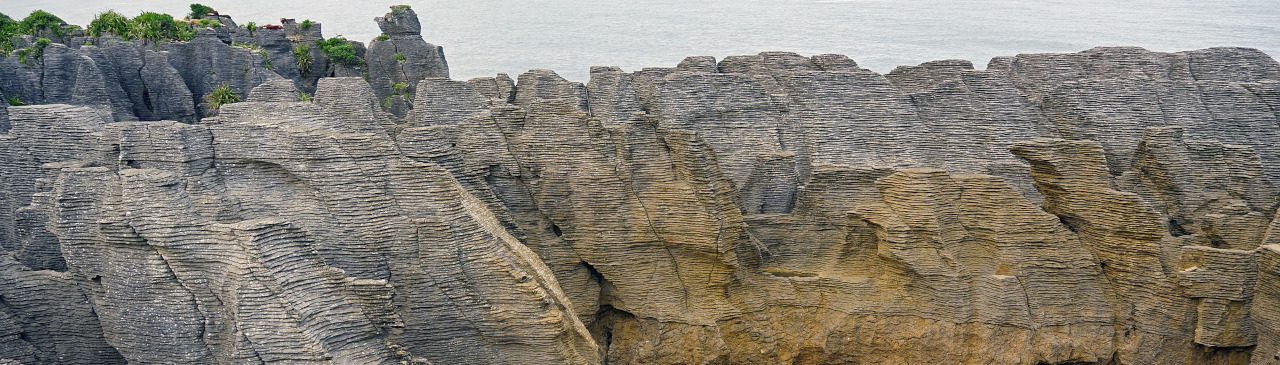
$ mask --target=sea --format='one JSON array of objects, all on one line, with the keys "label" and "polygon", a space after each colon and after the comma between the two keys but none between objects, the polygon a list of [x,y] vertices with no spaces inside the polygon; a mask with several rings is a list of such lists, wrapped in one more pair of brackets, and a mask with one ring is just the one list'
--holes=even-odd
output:
[{"label": "sea", "polygon": [[[1274,57],[1280,56],[1280,0],[647,0],[396,0],[392,2],[355,0],[199,0],[241,23],[278,24],[282,17],[321,23],[326,37],[341,36],[367,43],[380,33],[373,18],[387,12],[390,5],[408,4],[420,15],[425,41],[444,47],[453,78],[462,79],[506,73],[513,76],[531,69],[551,69],[567,79],[586,82],[591,66],[617,66],[630,72],[646,67],[671,67],[687,56],[708,55],[719,58],[770,51],[789,51],[807,55],[834,53],[848,55],[865,68],[884,73],[896,67],[943,59],[968,59],[981,70],[992,57],[1028,53],[1081,51],[1098,46],[1138,46],[1157,51],[1177,51],[1219,46],[1242,46],[1260,49]],[[180,16],[188,12],[188,2],[152,0],[118,1],[49,0],[6,0],[0,3],[0,12],[19,19],[36,9],[48,10],[71,23],[85,25],[99,12],[113,10],[130,16],[148,10]]]}]

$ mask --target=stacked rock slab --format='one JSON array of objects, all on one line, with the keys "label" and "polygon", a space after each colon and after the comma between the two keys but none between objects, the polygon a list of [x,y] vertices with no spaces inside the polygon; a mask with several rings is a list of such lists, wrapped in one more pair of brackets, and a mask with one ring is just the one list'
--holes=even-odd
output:
[{"label": "stacked rock slab", "polygon": [[1057,136],[1056,128],[1049,123],[1036,108],[1026,100],[1008,79],[995,72],[974,70],[972,63],[961,60],[931,61],[917,66],[900,66],[885,76],[897,87],[909,96],[920,118],[942,138],[919,142],[925,145],[937,143],[930,148],[937,151],[937,159],[948,171],[997,175],[1015,185],[1032,200],[1041,199],[1031,183],[1026,165],[1015,159],[1007,150],[1009,142],[1035,138]]},{"label": "stacked rock slab", "polygon": [[418,83],[424,78],[449,78],[449,69],[443,53],[443,48],[424,41],[421,34],[421,25],[414,10],[407,5],[392,6],[392,11],[383,16],[375,19],[384,36],[371,41],[367,53],[367,60],[369,73],[367,77],[375,92],[387,110],[400,117],[405,117],[414,102]]},{"label": "stacked rock slab", "polygon": [[1258,268],[1258,275],[1256,285],[1254,289],[1255,295],[1251,304],[1258,309],[1251,312],[1258,338],[1257,345],[1252,354],[1251,363],[1256,364],[1280,364],[1280,313],[1270,309],[1280,305],[1280,246],[1275,245],[1275,240],[1280,238],[1271,233],[1268,237],[1267,244],[1259,247]]},{"label": "stacked rock slab", "polygon": [[192,123],[201,117],[198,106],[204,102],[204,96],[217,87],[226,84],[243,96],[262,82],[282,77],[268,68],[261,57],[253,51],[225,44],[213,31],[205,29],[191,42],[167,42],[156,45],[139,41],[126,42],[112,36],[99,38],[97,45],[79,45],[74,48],[58,43],[47,45],[42,56],[22,62],[13,54],[0,61],[0,92],[26,104],[67,104],[91,107],[117,121],[169,119]]},{"label": "stacked rock slab", "polygon": [[42,57],[31,57],[21,61],[18,55],[10,54],[0,61],[0,89],[6,96],[14,98],[24,104],[46,104],[57,103],[88,106],[97,109],[103,114],[110,115],[113,110],[102,71],[94,60],[83,53],[72,49],[62,44],[54,43],[44,47]]},{"label": "stacked rock slab", "polygon": [[14,350],[0,356],[32,364],[125,364],[125,360],[104,336],[96,307],[82,290],[81,278],[69,272],[59,239],[50,231],[57,231],[50,225],[57,220],[48,215],[55,183],[49,171],[60,162],[92,156],[93,146],[109,119],[95,109],[65,105],[40,105],[9,108],[17,127],[0,136],[0,151],[4,163],[0,165],[0,181],[9,188],[0,197],[0,250],[3,254],[0,258],[0,309],[16,339],[9,337],[3,347]]},{"label": "stacked rock slab", "polygon": [[[9,115],[8,110],[9,104],[6,98],[6,101],[0,103],[0,134],[7,134],[11,127],[9,119]],[[4,94],[0,92],[0,98],[5,98]]]},{"label": "stacked rock slab", "polygon": [[[690,57],[674,67],[635,71],[596,67],[588,84],[566,80],[549,70],[452,81],[439,48],[425,43],[413,10],[399,5],[378,21],[386,37],[369,48],[370,77],[318,77],[313,99],[297,92],[313,87],[299,71],[265,65],[296,62],[291,50],[319,38],[319,28],[249,31],[219,17],[227,29],[202,31],[195,41],[148,46],[104,38],[83,46],[52,45],[37,63],[0,63],[0,93],[39,95],[38,105],[0,109],[12,126],[0,132],[0,218],[0,363],[37,364],[195,363],[416,364],[1215,364],[1280,363],[1280,222],[1276,222],[1276,110],[1280,110],[1280,65],[1254,50],[1227,48],[1171,53],[1122,48],[996,58],[981,72],[966,61],[936,61],[876,75],[843,56],[773,52],[724,58]],[[224,83],[247,97],[194,124],[203,94]],[[227,44],[253,39],[265,48],[256,52]]]},{"label": "stacked rock slab", "polygon": [[[103,325],[99,333],[130,363],[192,362],[389,363],[599,363],[596,346],[551,273],[532,252],[510,235],[491,213],[440,167],[397,156],[395,145],[377,118],[357,119],[349,116],[376,113],[371,91],[315,97],[347,112],[341,119],[315,104],[290,102],[249,102],[227,105],[220,115],[197,126],[168,122],[138,122],[109,124],[94,152],[79,163],[58,165],[48,209],[68,262],[70,278],[81,285]],[[347,85],[321,86],[323,93],[359,89],[364,80],[347,78]],[[355,105],[336,104],[332,99],[365,96]]]},{"label": "stacked rock slab", "polygon": [[96,46],[84,46],[79,49],[96,62],[103,71],[104,79],[111,97],[117,120],[130,120],[132,116],[139,120],[174,120],[192,122],[199,119],[194,103],[188,101],[195,98],[187,87],[177,69],[170,65],[167,54],[132,42],[125,42],[109,36],[98,39]]},{"label": "stacked rock slab", "polygon": [[[701,190],[733,195],[727,176],[677,173],[674,180],[654,174],[669,166],[692,166],[675,157],[641,158],[653,154],[653,135],[673,153],[690,148],[672,144],[690,133],[676,129],[662,129],[660,122],[640,117],[603,127],[584,117],[574,98],[528,101],[529,109],[495,108],[491,114],[468,118],[454,128],[437,125],[407,130],[402,134],[457,138],[435,146],[423,157],[456,155],[448,147],[460,149],[464,166],[450,171],[466,174],[480,173],[516,218],[518,227],[529,232],[528,242],[559,275],[569,294],[582,293],[573,300],[581,315],[592,313],[581,308],[598,308],[592,325],[611,363],[647,363],[718,362],[741,363],[808,361],[833,364],[854,359],[875,363],[956,360],[1010,362],[1104,362],[1112,356],[1113,319],[1097,267],[1086,247],[1073,237],[1065,243],[1048,237],[1074,236],[1053,217],[1036,209],[1011,187],[990,176],[961,176],[974,200],[967,209],[950,208],[941,213],[932,205],[904,206],[879,214],[916,210],[922,214],[944,214],[950,221],[973,215],[973,225],[985,224],[985,219],[1009,218],[1008,228],[982,228],[957,237],[955,228],[942,229],[932,241],[960,244],[952,256],[1009,250],[1007,262],[971,258],[969,274],[949,274],[912,255],[917,250],[938,250],[909,239],[898,243],[906,264],[880,259],[875,230],[867,223],[856,223],[863,229],[836,236],[850,248],[829,241],[818,244],[832,256],[799,249],[790,252],[834,264],[828,267],[805,267],[801,256],[786,268],[772,255],[786,249],[786,237],[766,251],[751,237],[731,233],[746,220],[713,199],[695,199],[677,207],[665,205]],[[785,326],[766,331],[757,326],[763,323],[860,323],[875,319],[901,326],[908,317],[928,315],[922,325],[949,328],[952,334],[987,332],[994,327],[1022,327],[1026,330],[985,335],[991,343],[1004,343],[1013,338],[1037,338],[1019,345],[1030,350],[995,358],[992,352],[942,355],[927,351],[847,351],[853,344],[815,346],[805,338],[860,338],[852,328],[805,329]],[[893,170],[866,173],[867,195],[832,195],[830,199],[816,198],[796,207],[817,210],[835,202],[854,208],[882,199],[893,204],[911,196],[943,205],[959,196],[931,193],[913,180],[873,183]],[[677,235],[665,221],[698,217],[682,212],[697,206],[698,201],[721,222],[715,235],[690,231]],[[729,297],[701,294],[679,275],[691,271],[725,272],[732,279],[724,284],[704,283],[733,289]],[[735,257],[719,270],[716,262],[681,260],[700,245],[692,239],[715,236]],[[635,198],[645,212],[638,222],[657,235],[648,243],[614,233],[636,231],[626,228],[632,218],[616,219]],[[1025,240],[1013,241],[1026,226],[1043,233],[1044,252],[1027,251]],[[948,338],[906,334],[899,340],[937,349]],[[923,291],[901,286],[919,273],[924,271],[937,288]],[[645,259],[645,246],[678,247],[669,258]],[[797,235],[785,218],[776,216],[780,228],[773,235]],[[1004,210],[1020,201],[1026,215],[1007,216]],[[1028,306],[1003,307],[1014,297],[1025,302],[1028,296],[1035,298]],[[916,305],[897,304],[904,297],[922,297]],[[665,294],[664,284],[693,294]],[[1066,257],[1075,257],[1076,266],[1058,267]],[[841,170],[823,165],[820,176],[843,176],[825,172]],[[668,272],[676,276],[668,280],[647,279]],[[632,300],[630,292],[648,292],[651,296]],[[736,331],[745,328],[758,335],[742,337]],[[874,218],[882,226],[901,219]],[[884,208],[863,207],[869,217]],[[910,172],[906,176],[939,176],[935,173]],[[879,197],[884,189],[894,191],[892,199]],[[646,275],[653,266],[672,268]],[[413,137],[414,143],[425,147],[426,138]],[[732,348],[762,348],[766,351],[736,351]],[[670,346],[652,346],[652,337]],[[1038,283],[1024,290],[1022,280]],[[953,184],[934,188],[957,191]],[[1075,280],[1058,281],[1068,272]],[[647,305],[668,298],[675,302]],[[1028,257],[1046,257],[1042,264]],[[1010,234],[989,236],[991,230]],[[850,220],[847,214],[830,220]],[[683,310],[666,312],[671,305]]]},{"label": "stacked rock slab", "polygon": [[1254,94],[1280,78],[1280,63],[1257,50],[1237,48],[1220,48],[1174,53],[1151,52],[1140,48],[1096,48],[1076,54],[1030,54],[1013,57],[1006,65],[996,64],[989,68],[1005,74],[1026,95],[1031,103],[1041,106],[1045,115],[1057,128],[1063,138],[1096,140],[1106,149],[1110,170],[1117,175],[1129,166],[1136,145],[1146,127],[1181,126],[1190,137],[1253,147],[1266,164],[1266,176],[1274,180],[1280,176],[1280,152],[1274,142],[1280,135],[1276,126],[1275,94]]},{"label": "stacked rock slab", "polygon": [[[156,43],[142,40],[127,41],[113,34],[57,40],[42,50],[41,56],[23,60],[13,52],[0,59],[0,93],[22,104],[66,104],[86,106],[111,114],[116,121],[143,121],[171,120],[193,123],[213,112],[203,105],[205,96],[212,90],[225,84],[243,96],[260,83],[277,80],[290,80],[297,90],[313,93],[319,79],[336,73],[346,77],[364,74],[364,62],[348,66],[330,65],[328,57],[315,43],[323,38],[319,24],[282,19],[281,27],[242,27],[224,15],[216,18],[221,27],[195,29],[196,35],[193,40]],[[357,57],[362,60],[366,57],[363,44],[353,42]],[[19,47],[30,46],[35,38],[23,37]],[[395,59],[393,51],[386,59]]]},{"label": "stacked rock slab", "polygon": [[[759,55],[729,57],[717,64],[712,57],[690,57],[675,68],[643,70],[627,74],[615,68],[594,68],[589,88],[591,113],[607,123],[628,118],[628,113],[644,112],[658,118],[662,128],[695,130],[716,148],[721,166],[744,197],[753,201],[746,212],[786,212],[786,203],[763,206],[754,202],[774,199],[762,195],[794,195],[816,165],[832,164],[877,167],[937,167],[959,172],[996,174],[1016,184],[1028,197],[1037,198],[1022,164],[1006,151],[1008,142],[1030,138],[1058,136],[1036,107],[1026,102],[1014,85],[995,72],[974,71],[968,63],[932,63],[900,69],[886,77],[857,67],[854,62],[839,54],[804,57],[791,53],[767,52]],[[778,164],[794,166],[793,171],[779,175]]]}]

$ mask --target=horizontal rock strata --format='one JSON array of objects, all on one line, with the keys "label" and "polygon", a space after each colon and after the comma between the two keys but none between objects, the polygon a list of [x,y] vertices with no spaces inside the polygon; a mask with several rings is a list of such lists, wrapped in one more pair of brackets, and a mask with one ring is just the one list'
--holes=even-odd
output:
[{"label": "horizontal rock strata", "polygon": [[[287,22],[282,29],[206,28],[195,40],[156,45],[103,38],[90,45],[51,44],[36,62],[0,61],[0,93],[34,105],[0,107],[0,359],[0,364],[919,364],[1280,364],[1280,221],[1275,220],[1280,172],[1280,63],[1255,50],[1228,47],[1163,54],[1130,47],[995,58],[981,71],[967,61],[942,59],[877,75],[844,56],[772,52],[727,58],[689,57],[674,67],[625,72],[615,67],[594,67],[586,84],[563,79],[551,70],[451,81],[441,48],[425,42],[413,10],[399,6],[376,21],[387,37],[373,41],[365,54],[368,77],[338,77],[333,65],[313,63],[306,73],[291,49],[320,39],[319,31]],[[244,98],[214,109],[203,96],[226,84]],[[262,50],[232,46],[253,39]]]}]

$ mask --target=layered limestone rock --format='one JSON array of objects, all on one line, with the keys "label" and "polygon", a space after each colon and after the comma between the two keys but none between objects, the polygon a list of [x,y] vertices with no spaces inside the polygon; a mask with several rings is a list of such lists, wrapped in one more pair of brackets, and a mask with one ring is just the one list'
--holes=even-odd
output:
[{"label": "layered limestone rock", "polygon": [[[132,363],[194,362],[393,363],[599,363],[597,347],[549,269],[449,174],[433,164],[401,158],[379,119],[351,119],[362,107],[330,101],[325,104],[348,114],[329,113],[320,105],[291,102],[250,102],[228,105],[219,115],[196,126],[167,122],[115,123],[102,131],[95,150],[79,162],[47,167],[56,175],[45,211],[57,217],[52,222],[72,279],[82,287],[103,327],[97,334]],[[363,114],[378,113],[371,92],[345,93],[364,84],[361,79],[346,79],[345,85],[321,86],[317,101],[364,96]]]},{"label": "layered limestone rock", "polygon": [[126,42],[111,36],[99,38],[96,45],[79,45],[73,48],[55,42],[45,47],[43,55],[20,62],[17,56],[11,54],[0,63],[0,91],[26,104],[70,104],[94,108],[118,121],[145,120],[175,120],[193,123],[201,117],[199,106],[210,91],[224,84],[229,85],[241,95],[246,95],[252,88],[265,81],[282,78],[268,67],[256,52],[223,43],[213,31],[205,29],[191,42],[168,42],[154,45],[140,41]]},{"label": "layered limestone rock", "polygon": [[1251,359],[1251,363],[1258,364],[1280,364],[1280,339],[1280,315],[1277,311],[1268,309],[1280,306],[1280,246],[1275,245],[1273,239],[1278,238],[1269,233],[1267,244],[1259,248],[1258,267],[1258,273],[1252,305],[1258,309],[1251,312],[1257,334],[1258,342]]},{"label": "layered limestone rock", "polygon": [[55,221],[49,214],[55,183],[48,171],[60,162],[92,156],[94,141],[100,136],[109,118],[93,108],[60,105],[39,105],[8,108],[17,124],[8,134],[0,135],[0,154],[5,162],[0,165],[0,179],[7,188],[0,196],[0,248],[5,252],[0,258],[0,311],[11,336],[4,341],[2,358],[9,358],[25,364],[125,364],[125,360],[103,335],[97,308],[80,286],[83,279],[69,272],[60,239],[51,232]]},{"label": "layered limestone rock", "polygon": [[[38,105],[0,108],[0,205],[0,364],[278,363],[329,364],[1280,364],[1280,221],[1275,221],[1280,64],[1256,51],[1232,47],[1164,54],[1126,47],[996,58],[982,71],[967,61],[944,60],[874,74],[844,56],[771,52],[725,58],[689,57],[674,67],[625,72],[615,67],[595,67],[587,84],[565,80],[549,69],[464,81],[450,80],[440,47],[425,43],[414,10],[399,5],[377,22],[385,35],[368,49],[369,77],[324,77],[332,68],[320,62],[309,76],[293,51],[320,38],[320,30],[285,20],[282,29],[247,30],[225,18],[192,41],[147,45],[103,37],[88,45],[50,45],[40,59],[0,62],[0,94]],[[206,117],[202,96],[225,83],[245,98]],[[253,41],[261,51],[230,45]]]},{"label": "layered limestone rock", "polygon": [[[323,39],[320,23],[283,19],[280,26],[239,26],[228,16],[218,16],[219,27],[192,27],[196,37],[188,41],[156,42],[141,40],[128,41],[107,32],[98,36],[60,39],[46,46],[35,46],[33,37],[24,36],[19,44],[30,57],[11,52],[0,59],[0,95],[20,104],[67,104],[91,107],[111,115],[115,121],[147,121],[172,120],[191,124],[213,113],[204,98],[215,88],[226,85],[242,97],[262,83],[289,79],[296,91],[314,93],[320,78],[332,76],[362,76],[388,82],[374,84],[384,99],[396,92],[405,103],[384,105],[408,110],[412,93],[408,86],[396,88],[396,84],[414,85],[424,77],[448,77],[441,48],[422,42],[416,16],[408,7],[390,14],[379,24],[388,24],[388,36],[394,36],[375,53],[368,55],[362,43],[350,41],[358,64],[333,63],[317,42]],[[7,129],[7,119],[0,110],[0,131]],[[384,66],[371,72],[365,68],[366,62]]]},{"label": "layered limestone rock", "polygon": [[1278,136],[1276,125],[1275,94],[1258,93],[1280,77],[1280,63],[1258,50],[1235,48],[1220,48],[1174,53],[1151,52],[1140,48],[1098,48],[1074,54],[1036,54],[1020,55],[988,67],[1003,73],[1026,95],[1031,103],[1041,106],[1045,115],[1057,128],[1063,138],[1096,140],[1101,143],[1108,156],[1108,165],[1114,174],[1125,170],[1133,158],[1133,149],[1146,127],[1183,126],[1188,136],[1253,147],[1266,163],[1267,176],[1273,180],[1280,176],[1280,152],[1274,142]]},{"label": "layered limestone rock", "polygon": [[0,62],[0,88],[6,96],[14,98],[24,104],[68,104],[92,107],[105,114],[109,114],[114,111],[102,70],[94,60],[85,54],[58,43],[54,43],[44,47],[41,56],[22,59],[16,54],[10,54]]},{"label": "layered limestone rock", "polygon": [[96,46],[81,46],[81,51],[87,53],[96,63],[104,68],[104,80],[111,91],[107,95],[112,98],[116,120],[130,120],[130,115],[140,120],[165,120],[194,121],[201,117],[192,101],[204,95],[195,95],[188,89],[182,76],[169,62],[168,55],[148,47],[141,47],[134,43],[105,38],[99,39]]},{"label": "layered limestone rock", "polygon": [[392,11],[383,16],[375,19],[383,35],[370,42],[367,53],[368,71],[368,79],[379,99],[387,110],[400,117],[404,117],[415,102],[419,81],[425,78],[449,78],[449,69],[443,53],[443,48],[426,42],[422,38],[421,27],[416,14],[408,5],[392,5]]},{"label": "layered limestone rock", "polygon": [[[593,68],[590,90],[592,115],[607,121],[626,119],[628,113],[645,112],[659,117],[664,127],[697,131],[716,147],[721,166],[741,190],[748,181],[771,181],[787,185],[752,188],[794,192],[797,185],[786,181],[805,180],[815,165],[834,164],[880,167],[943,167],[956,172],[995,174],[1013,182],[1028,198],[1039,199],[1028,178],[1025,165],[1007,153],[1008,142],[1038,137],[1057,137],[1056,130],[1001,73],[973,70],[970,63],[942,62],[900,68],[886,77],[857,67],[854,62],[840,55],[822,55],[806,58],[792,53],[768,52],[753,56],[734,56],[717,63],[711,57],[691,57],[672,69],[647,69],[629,74],[615,68]],[[793,159],[797,178],[777,180],[768,178],[770,162]]]},{"label": "layered limestone rock", "polygon": [[294,19],[281,19],[280,27],[267,27],[257,26],[252,29],[236,25],[229,17],[223,15],[220,19],[225,26],[214,30],[227,30],[228,34],[219,38],[224,42],[234,45],[253,45],[265,65],[270,65],[269,69],[283,78],[294,80],[298,88],[312,92],[318,79],[327,75],[329,64],[328,59],[315,43],[322,38],[322,23],[307,21],[305,27]]}]

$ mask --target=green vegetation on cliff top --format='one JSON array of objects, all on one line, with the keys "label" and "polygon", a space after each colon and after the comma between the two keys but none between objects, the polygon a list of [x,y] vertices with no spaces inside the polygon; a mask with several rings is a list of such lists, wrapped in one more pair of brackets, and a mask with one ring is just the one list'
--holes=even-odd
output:
[{"label": "green vegetation on cliff top", "polygon": [[[112,35],[128,40],[145,40],[153,42],[174,41],[188,41],[195,38],[197,27],[222,27],[221,23],[216,19],[217,11],[202,4],[194,3],[189,5],[191,10],[184,21],[165,13],[145,12],[131,18],[112,10],[96,14],[85,30],[85,35],[95,38]],[[14,38],[23,35],[65,37],[80,27],[66,24],[61,18],[46,11],[36,10],[22,20],[16,20],[0,12],[0,56],[13,52],[15,47]],[[359,57],[352,42],[340,36],[332,38],[317,40],[316,44],[332,63],[355,67],[364,65],[364,60]],[[310,70],[310,57],[303,57],[311,48],[295,47],[294,52],[299,61],[299,70],[305,73]],[[23,58],[38,58],[44,46],[50,44],[46,41],[38,44],[39,48],[23,52]],[[232,45],[261,51],[261,46],[249,43],[240,43]],[[249,21],[245,26],[251,35],[261,26]],[[305,19],[300,25],[303,30],[312,27],[316,23]],[[410,7],[401,5],[393,7],[393,12],[402,12]],[[264,64],[270,68],[270,61],[264,56]],[[378,38],[386,40],[386,34]]]},{"label": "green vegetation on cliff top", "polygon": [[[52,14],[42,10],[36,10],[31,13],[19,23],[19,29],[23,34],[36,35],[40,35],[44,32],[61,37],[67,35],[67,23],[60,18]],[[73,25],[69,28],[79,28]]]},{"label": "green vegetation on cliff top", "polygon": [[317,46],[325,53],[330,62],[351,66],[359,66],[363,65],[364,61],[356,55],[356,51],[351,42],[342,37],[333,37],[335,38],[322,39],[316,42]]},{"label": "green vegetation on cliff top", "polygon": [[39,37],[64,37],[68,35],[70,30],[78,29],[78,26],[69,25],[59,17],[42,10],[35,10],[19,22],[6,15],[0,13],[0,55],[8,54],[15,48],[14,37],[22,35],[31,35]]},{"label": "green vegetation on cliff top", "polygon": [[[99,37],[109,33],[128,40],[149,40],[153,42],[170,41],[185,41],[193,39],[197,32],[187,23],[177,20],[169,14],[150,12],[145,12],[133,18],[128,18],[112,10],[98,14],[90,23],[85,33],[92,37]],[[200,24],[204,26],[213,26],[209,24]]]},{"label": "green vegetation on cliff top", "polygon": [[6,54],[13,49],[12,37],[17,33],[18,22],[0,12],[0,55]]},{"label": "green vegetation on cliff top", "polygon": [[196,3],[192,3],[189,7],[191,11],[188,16],[189,18],[194,19],[200,19],[207,15],[211,14],[218,14],[212,7],[206,6],[202,4]]},{"label": "green vegetation on cliff top", "polygon": [[[199,4],[191,4],[190,21],[179,20],[169,14],[152,12],[144,12],[132,18],[110,10],[97,14],[85,30],[85,34],[92,37],[100,37],[106,34],[113,34],[127,40],[149,40],[154,42],[169,41],[186,41],[195,38],[197,27],[222,27],[221,22],[205,16],[218,13],[213,8]],[[14,37],[26,35],[49,38],[64,39],[80,26],[67,24],[63,19],[46,11],[36,10],[20,21],[0,13],[0,55],[8,54],[15,49]]]}]

